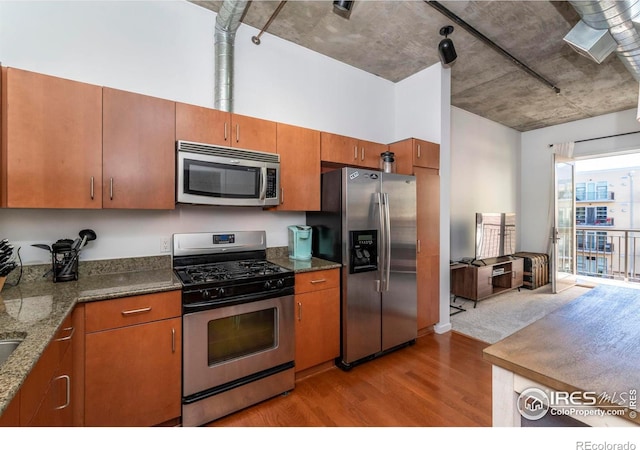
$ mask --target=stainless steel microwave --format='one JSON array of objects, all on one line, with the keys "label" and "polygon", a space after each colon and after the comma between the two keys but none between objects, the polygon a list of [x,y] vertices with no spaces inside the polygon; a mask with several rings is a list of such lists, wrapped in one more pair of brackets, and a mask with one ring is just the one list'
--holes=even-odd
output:
[{"label": "stainless steel microwave", "polygon": [[273,206],[279,204],[280,182],[280,159],[278,154],[183,141],[177,141],[177,187],[176,191],[178,203],[235,206]]}]

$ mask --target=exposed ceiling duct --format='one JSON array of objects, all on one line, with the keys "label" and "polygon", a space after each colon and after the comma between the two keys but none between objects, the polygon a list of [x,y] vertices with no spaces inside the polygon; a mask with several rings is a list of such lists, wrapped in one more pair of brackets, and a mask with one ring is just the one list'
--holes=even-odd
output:
[{"label": "exposed ceiling duct", "polygon": [[[622,62],[636,80],[640,82],[640,9],[640,0],[628,0],[622,1],[603,0],[599,1],[569,1],[581,17],[581,21],[565,36],[564,40],[575,50],[599,63],[603,61],[608,55],[615,51]],[[637,117],[640,122],[640,99]]]},{"label": "exposed ceiling duct", "polygon": [[248,4],[247,0],[225,0],[221,6],[216,17],[214,50],[215,56],[214,107],[217,109],[228,112],[233,110],[233,76],[234,48],[235,34],[240,24],[241,19]]}]

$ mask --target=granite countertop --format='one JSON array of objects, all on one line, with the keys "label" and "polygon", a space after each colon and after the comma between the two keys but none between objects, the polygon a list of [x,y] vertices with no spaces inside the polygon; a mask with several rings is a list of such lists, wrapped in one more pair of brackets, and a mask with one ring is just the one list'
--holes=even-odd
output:
[{"label": "granite countertop", "polygon": [[268,248],[266,254],[267,260],[273,263],[284,267],[297,273],[333,269],[342,267],[342,264],[314,257],[309,260],[291,260],[288,256],[288,247],[278,247]]},{"label": "granite countertop", "polygon": [[[640,390],[640,327],[640,289],[616,288],[601,286],[593,289],[587,293],[501,341],[484,349],[484,359],[495,365],[557,391],[570,392],[594,392],[598,394],[618,395]],[[639,424],[640,420],[635,406],[629,405],[625,413],[625,418]]]},{"label": "granite countertop", "polygon": [[[96,301],[143,294],[181,289],[182,285],[171,268],[171,258],[167,257],[133,258],[102,261],[80,262],[78,281],[53,283],[50,276],[46,279],[42,276],[51,266],[26,266],[20,283],[16,286],[5,285],[0,294],[0,339],[24,339],[8,359],[0,367],[0,416],[11,401],[66,317],[70,314],[77,303]],[[316,258],[306,261],[295,261],[288,258],[287,247],[268,249],[267,259],[296,273],[339,268],[340,264]],[[15,282],[16,275],[14,270],[7,282]]]},{"label": "granite countertop", "polygon": [[46,267],[37,267],[27,271],[18,285],[13,287],[6,284],[0,293],[0,339],[8,339],[17,338],[24,339],[7,360],[0,365],[0,415],[8,405],[66,317],[70,314],[77,302],[86,302],[165,291],[181,289],[181,283],[175,276],[168,260],[164,258],[151,262],[147,259],[132,258],[118,262],[118,270],[126,271],[106,274],[105,271],[114,270],[112,263],[97,263],[81,266],[78,281],[52,283],[51,278],[43,279],[41,274],[46,272]]},{"label": "granite countertop", "polygon": [[269,261],[298,273],[332,269],[343,267],[341,264],[317,258],[314,257],[307,261],[295,260],[291,260],[287,257],[282,257],[269,259]]}]

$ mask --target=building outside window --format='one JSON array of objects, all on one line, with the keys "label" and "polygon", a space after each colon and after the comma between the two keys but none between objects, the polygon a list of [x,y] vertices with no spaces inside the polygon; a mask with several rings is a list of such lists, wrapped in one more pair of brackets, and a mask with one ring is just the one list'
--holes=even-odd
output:
[{"label": "building outside window", "polygon": [[640,281],[640,276],[636,276],[636,272],[640,270],[640,188],[640,184],[633,176],[640,173],[640,153],[635,155],[636,160],[620,162],[617,166],[608,166],[608,161],[622,157],[598,158],[584,162],[576,161],[575,185],[576,261],[577,274]]}]

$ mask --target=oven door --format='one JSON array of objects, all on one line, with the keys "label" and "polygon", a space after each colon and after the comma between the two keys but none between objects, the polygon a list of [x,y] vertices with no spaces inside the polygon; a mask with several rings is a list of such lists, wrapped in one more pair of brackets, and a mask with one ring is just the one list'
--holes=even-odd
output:
[{"label": "oven door", "polygon": [[294,297],[290,295],[187,314],[183,315],[183,393],[185,397],[211,389],[276,367],[280,365],[293,362],[295,356],[294,311]]},{"label": "oven door", "polygon": [[265,206],[278,204],[279,180],[279,164],[261,161],[247,160],[179,151],[178,155],[177,168],[177,202],[183,203],[237,206]]}]

